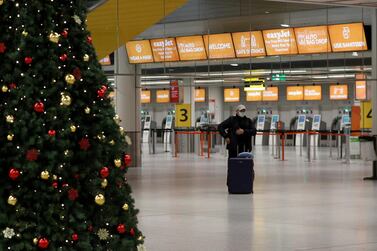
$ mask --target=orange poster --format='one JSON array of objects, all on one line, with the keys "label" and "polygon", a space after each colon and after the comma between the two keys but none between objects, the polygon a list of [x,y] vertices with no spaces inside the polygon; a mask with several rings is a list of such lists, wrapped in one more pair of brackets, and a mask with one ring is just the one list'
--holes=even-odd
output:
[{"label": "orange poster", "polygon": [[263,36],[261,31],[253,31],[249,32],[244,32],[232,33],[237,58],[250,57],[266,56],[266,53],[264,45]]},{"label": "orange poster", "polygon": [[304,100],[309,101],[318,101],[322,100],[322,86],[318,85],[314,85],[309,86],[304,86]]},{"label": "orange poster", "polygon": [[356,100],[363,100],[367,99],[367,93],[366,76],[363,74],[356,74],[355,91]]},{"label": "orange poster", "polygon": [[333,52],[357,51],[364,50],[368,50],[364,29],[363,24],[361,23],[354,23],[350,24],[344,24],[332,25],[328,26],[331,43]]},{"label": "orange poster", "polygon": [[177,36],[176,41],[178,48],[180,59],[184,61],[189,60],[203,60],[207,59],[207,57],[203,40],[202,36],[189,36],[187,37],[178,37]]},{"label": "orange poster", "polygon": [[246,101],[262,101],[262,92],[260,91],[250,91],[246,92]]},{"label": "orange poster", "polygon": [[222,34],[204,35],[203,37],[207,54],[209,59],[220,59],[231,58],[235,58],[235,54],[233,44],[232,38],[230,33],[225,33],[227,34]]},{"label": "orange poster", "polygon": [[195,89],[195,102],[201,103],[199,102],[205,102],[206,98],[206,89]]},{"label": "orange poster", "polygon": [[175,38],[167,38],[163,39],[152,39],[151,42],[152,50],[155,62],[166,62],[179,61],[179,56],[176,43]]},{"label": "orange poster", "polygon": [[156,102],[159,103],[169,103],[170,101],[170,91],[168,90],[157,90],[156,95]]},{"label": "orange poster", "polygon": [[238,88],[227,88],[225,89],[224,90],[224,102],[239,102],[240,100],[240,89]]},{"label": "orange poster", "polygon": [[348,85],[330,85],[330,100],[344,100],[348,99]]},{"label": "orange poster", "polygon": [[331,45],[329,39],[327,26],[313,26],[315,27],[310,27],[294,28],[295,33],[297,42],[298,51],[300,54],[321,53],[331,52]]},{"label": "orange poster", "polygon": [[144,104],[151,103],[151,91],[149,90],[142,90],[141,93],[141,103]]},{"label": "orange poster", "polygon": [[149,40],[143,40],[141,41],[131,41],[126,43],[126,47],[129,60],[129,63],[133,64],[146,63],[152,63],[154,62],[153,58],[152,51]]},{"label": "orange poster", "polygon": [[265,91],[263,91],[263,101],[277,101],[279,100],[279,96],[278,87],[267,87]]},{"label": "orange poster", "polygon": [[286,90],[287,92],[287,100],[290,101],[300,101],[304,99],[304,90],[303,86],[288,86]]},{"label": "orange poster", "polygon": [[278,55],[282,55],[297,54],[298,52],[293,28],[288,28],[284,29],[264,30],[263,33],[267,55],[271,56]]}]

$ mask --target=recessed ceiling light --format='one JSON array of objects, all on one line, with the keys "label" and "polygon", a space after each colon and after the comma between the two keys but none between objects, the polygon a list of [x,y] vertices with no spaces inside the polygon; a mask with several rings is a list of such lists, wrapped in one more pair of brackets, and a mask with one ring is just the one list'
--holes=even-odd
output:
[{"label": "recessed ceiling light", "polygon": [[284,27],[290,27],[290,25],[288,24],[282,24],[279,26]]},{"label": "recessed ceiling light", "polygon": [[270,14],[270,11],[265,11],[265,14]]},{"label": "recessed ceiling light", "polygon": [[231,63],[230,65],[234,67],[237,67],[239,65],[236,63]]},{"label": "recessed ceiling light", "polygon": [[353,52],[352,55],[353,56],[357,57],[358,56],[358,52]]}]

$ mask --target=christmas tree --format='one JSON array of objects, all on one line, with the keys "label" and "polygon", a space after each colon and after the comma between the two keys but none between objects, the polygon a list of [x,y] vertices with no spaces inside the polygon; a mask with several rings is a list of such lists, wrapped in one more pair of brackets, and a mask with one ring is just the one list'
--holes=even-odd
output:
[{"label": "christmas tree", "polygon": [[85,23],[87,10],[84,0],[0,0],[0,109],[1,113],[0,124],[0,250],[136,250],[142,247],[143,237],[137,226],[137,214],[125,174],[131,158],[126,152],[127,144],[123,129],[118,125],[119,120],[108,96],[113,90],[109,85],[99,63],[92,45],[92,40]]}]

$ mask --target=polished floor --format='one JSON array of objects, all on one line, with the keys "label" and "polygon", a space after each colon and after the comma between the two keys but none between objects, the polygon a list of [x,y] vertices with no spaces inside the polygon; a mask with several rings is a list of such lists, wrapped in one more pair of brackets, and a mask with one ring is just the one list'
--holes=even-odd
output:
[{"label": "polished floor", "polygon": [[143,155],[143,168],[129,170],[128,178],[133,188],[136,204],[140,211],[139,216],[140,226],[146,237],[147,251],[240,251],[255,250],[259,251],[308,250],[334,251],[377,250],[377,182],[363,181],[362,177],[370,175],[372,163],[354,159],[348,166],[340,160],[330,159],[328,150],[324,149],[318,153],[317,159],[309,162],[298,154],[298,150],[288,149],[286,154],[287,160],[283,162],[274,159],[267,148],[258,147],[256,151],[255,168],[256,174],[255,195],[228,195],[225,184],[226,174],[226,159],[222,154],[216,154],[209,160],[192,154],[182,155],[177,159],[172,158],[170,154]]}]

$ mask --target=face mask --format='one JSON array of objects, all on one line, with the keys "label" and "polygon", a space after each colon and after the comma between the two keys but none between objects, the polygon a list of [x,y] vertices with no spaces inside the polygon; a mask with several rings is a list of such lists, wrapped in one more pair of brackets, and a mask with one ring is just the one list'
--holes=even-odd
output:
[{"label": "face mask", "polygon": [[245,112],[240,112],[238,113],[239,117],[245,117]]}]

